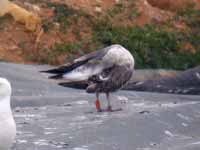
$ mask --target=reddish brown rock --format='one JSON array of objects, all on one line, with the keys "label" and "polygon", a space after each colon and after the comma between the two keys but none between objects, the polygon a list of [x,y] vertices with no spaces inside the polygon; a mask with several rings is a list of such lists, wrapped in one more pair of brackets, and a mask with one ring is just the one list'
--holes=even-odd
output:
[{"label": "reddish brown rock", "polygon": [[187,7],[188,5],[195,4],[196,6],[196,8],[200,8],[200,0],[147,0],[149,4],[150,4],[154,7],[155,7],[166,10],[174,11]]}]

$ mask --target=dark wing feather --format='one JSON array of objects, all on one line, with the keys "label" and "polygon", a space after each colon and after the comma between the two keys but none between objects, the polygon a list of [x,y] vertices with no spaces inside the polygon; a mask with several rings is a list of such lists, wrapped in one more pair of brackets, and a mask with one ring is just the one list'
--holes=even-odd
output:
[{"label": "dark wing feather", "polygon": [[74,63],[79,62],[85,61],[88,60],[86,61],[93,59],[93,58],[97,59],[101,59],[104,55],[105,57],[106,52],[107,54],[108,48],[103,48],[105,49],[101,49],[90,53],[80,57],[79,58],[74,60]]},{"label": "dark wing feather", "polygon": [[61,65],[63,66],[61,66],[53,69],[42,71],[40,72],[47,73],[55,74],[56,75],[49,77],[52,79],[57,79],[62,78],[63,74],[64,74],[71,71],[80,66],[85,64],[89,61],[95,59],[97,60],[100,59],[106,54],[107,50],[107,49],[104,48],[104,49],[99,50],[85,55],[77,59],[76,58],[72,64]]},{"label": "dark wing feather", "polygon": [[87,62],[89,60],[84,60],[86,61],[80,61],[75,63],[63,65],[59,67],[48,70],[42,71],[39,71],[45,73],[57,74],[61,74],[72,71],[74,69]]},{"label": "dark wing feather", "polygon": [[81,82],[65,82],[59,83],[60,86],[72,88],[79,89],[86,89],[88,85],[87,81],[83,81]]}]

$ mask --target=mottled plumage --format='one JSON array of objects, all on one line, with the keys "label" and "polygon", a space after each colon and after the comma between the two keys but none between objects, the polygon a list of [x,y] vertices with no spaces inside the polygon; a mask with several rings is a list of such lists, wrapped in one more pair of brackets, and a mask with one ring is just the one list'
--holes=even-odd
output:
[{"label": "mottled plumage", "polygon": [[102,73],[95,75],[91,76],[88,80],[89,81],[89,85],[86,90],[86,91],[90,93],[93,92],[100,92],[98,93],[105,92],[103,93],[113,92],[119,89],[131,78],[132,74],[132,70],[131,70],[127,67],[123,66],[119,66],[115,65],[114,66],[108,69],[103,70]]}]

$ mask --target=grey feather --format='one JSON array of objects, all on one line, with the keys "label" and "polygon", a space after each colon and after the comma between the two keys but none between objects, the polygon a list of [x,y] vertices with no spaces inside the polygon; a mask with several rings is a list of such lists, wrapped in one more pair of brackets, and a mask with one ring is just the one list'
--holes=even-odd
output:
[{"label": "grey feather", "polygon": [[80,57],[79,58],[74,60],[74,62],[78,62],[87,60],[91,60],[94,59],[99,60],[103,58],[104,55],[105,57],[105,55],[109,49],[108,48],[104,48],[102,49],[101,49],[97,51],[95,51]]}]

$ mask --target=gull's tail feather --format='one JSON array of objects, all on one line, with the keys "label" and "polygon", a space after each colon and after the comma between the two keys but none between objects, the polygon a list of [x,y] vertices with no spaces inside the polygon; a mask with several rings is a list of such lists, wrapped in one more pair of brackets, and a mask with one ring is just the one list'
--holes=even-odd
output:
[{"label": "gull's tail feather", "polygon": [[59,83],[60,86],[72,88],[79,89],[86,89],[88,85],[88,83],[84,81],[80,82],[69,82]]},{"label": "gull's tail feather", "polygon": [[68,64],[61,66],[60,67],[47,70],[41,71],[39,72],[43,73],[58,74],[62,74],[67,73],[73,70],[78,67],[87,62],[88,61],[79,61],[81,62],[77,62],[70,64]]},{"label": "gull's tail feather", "polygon": [[63,77],[63,75],[61,74],[57,74],[59,75],[56,75],[48,77],[50,79],[62,79]]}]

